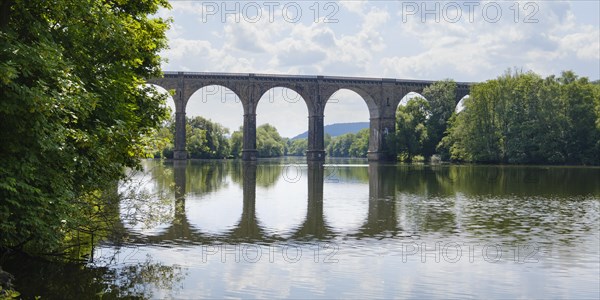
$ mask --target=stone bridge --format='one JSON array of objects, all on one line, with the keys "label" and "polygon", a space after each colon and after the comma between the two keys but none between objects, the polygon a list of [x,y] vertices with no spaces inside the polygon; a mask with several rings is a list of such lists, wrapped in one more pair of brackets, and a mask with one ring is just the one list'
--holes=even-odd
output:
[{"label": "stone bridge", "polygon": [[[327,76],[316,76],[228,73],[165,72],[163,78],[149,79],[148,83],[157,85],[167,90],[174,90],[176,128],[174,154],[175,159],[187,159],[185,126],[186,106],[191,96],[198,90],[211,85],[216,85],[228,88],[239,97],[244,110],[242,159],[248,161],[257,160],[256,135],[256,110],[259,100],[270,90],[277,87],[289,88],[299,94],[306,103],[309,118],[307,160],[312,161],[321,161],[325,159],[324,138],[324,112],[326,103],[338,90],[347,89],[358,93],[366,103],[370,113],[370,133],[368,159],[372,161],[389,160],[395,159],[395,155],[387,152],[386,136],[395,130],[395,115],[397,107],[404,96],[411,92],[420,93],[435,81],[374,78]],[[469,93],[470,83],[457,83],[456,104]]]}]

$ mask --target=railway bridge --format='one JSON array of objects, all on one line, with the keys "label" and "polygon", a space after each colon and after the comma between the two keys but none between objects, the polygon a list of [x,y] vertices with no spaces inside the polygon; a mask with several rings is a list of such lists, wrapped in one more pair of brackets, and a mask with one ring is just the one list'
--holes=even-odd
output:
[{"label": "railway bridge", "polygon": [[[422,93],[423,89],[436,81],[379,78],[324,76],[285,75],[241,73],[177,72],[165,72],[163,78],[150,79],[146,82],[162,87],[167,90],[174,90],[176,132],[175,134],[174,159],[187,159],[185,124],[187,104],[192,94],[205,87],[215,85],[226,87],[236,94],[243,106],[243,142],[242,159],[248,161],[256,160],[258,152],[256,146],[256,111],[260,98],[271,89],[279,87],[291,89],[300,95],[307,105],[309,119],[307,161],[321,161],[325,159],[324,136],[324,112],[327,102],[338,90],[347,89],[356,92],[366,102],[370,116],[370,134],[368,156],[369,161],[379,161],[394,160],[396,156],[387,151],[387,135],[395,130],[395,115],[397,107],[404,96],[411,92]],[[456,104],[469,93],[470,83],[457,83]]]}]

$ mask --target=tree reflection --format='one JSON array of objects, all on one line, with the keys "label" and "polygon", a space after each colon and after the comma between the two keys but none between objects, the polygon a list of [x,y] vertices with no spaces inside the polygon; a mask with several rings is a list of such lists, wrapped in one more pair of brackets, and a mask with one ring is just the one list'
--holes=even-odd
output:
[{"label": "tree reflection", "polygon": [[185,170],[185,184],[179,186],[184,186],[184,193],[190,195],[201,196],[219,190],[227,185],[227,178],[233,168],[234,162],[230,161],[189,160],[191,161],[169,161],[149,163],[152,177],[160,190],[169,190],[174,192],[175,187],[173,173],[175,167],[182,168]]},{"label": "tree reflection", "polygon": [[[154,292],[158,290],[174,292],[181,287],[179,283],[186,277],[185,270],[178,266],[169,266],[155,262],[148,256],[144,262],[124,265],[112,265],[101,266],[95,265],[83,266],[79,264],[58,263],[24,258],[7,261],[5,267],[16,277],[17,287],[24,299],[33,299],[39,295],[43,299],[80,299],[93,296],[107,299],[122,298],[136,298],[147,299],[155,297]],[[105,257],[106,261],[111,261],[111,257]]]},{"label": "tree reflection", "polygon": [[349,167],[342,164],[335,164],[327,167],[325,171],[325,182],[335,182],[339,181],[344,182],[354,182],[369,183],[369,175],[368,168],[361,166],[357,166]]},{"label": "tree reflection", "polygon": [[[269,188],[275,185],[282,177],[282,171],[284,166],[276,160],[262,160],[258,163],[255,162],[256,174],[256,185],[265,188]],[[244,166],[247,164],[244,162],[237,162],[233,170],[230,174],[232,181],[236,183],[242,187],[244,183]]]}]

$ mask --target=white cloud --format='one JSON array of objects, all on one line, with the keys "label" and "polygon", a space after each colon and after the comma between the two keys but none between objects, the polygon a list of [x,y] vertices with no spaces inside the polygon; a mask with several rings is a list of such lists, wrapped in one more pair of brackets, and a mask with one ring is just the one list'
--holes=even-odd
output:
[{"label": "white cloud", "polygon": [[565,52],[574,52],[577,56],[579,58],[583,60],[596,61],[596,62],[600,60],[600,30],[593,28],[590,26],[586,26],[583,32],[576,32],[557,38],[561,50]]},{"label": "white cloud", "polygon": [[[163,66],[166,70],[238,72],[362,76],[425,79],[453,78],[459,81],[480,81],[496,77],[508,68],[523,67],[545,75],[571,69],[581,75],[596,79],[600,77],[600,24],[581,23],[582,13],[589,13],[579,7],[576,15],[571,2],[544,1],[530,2],[538,8],[532,16],[532,6],[525,8],[526,2],[519,2],[519,14],[516,22],[512,2],[499,2],[504,13],[496,24],[484,20],[481,9],[487,2],[480,2],[471,22],[464,10],[460,21],[453,23],[447,21],[422,23],[418,14],[403,21],[400,2],[337,1],[339,8],[335,17],[340,23],[328,23],[312,20],[311,3],[300,2],[304,19],[294,24],[282,19],[282,6],[275,7],[272,23],[264,9],[262,18],[254,23],[246,21],[243,15],[230,15],[222,22],[220,13],[207,17],[200,2],[174,2],[172,11],[168,13],[161,11],[159,15],[165,17],[173,16],[174,24],[168,34],[171,48],[162,54],[170,61]],[[345,113],[341,103],[340,108],[330,114],[331,119],[352,121],[353,117]],[[265,107],[264,115],[275,115],[275,108]],[[272,120],[264,120],[284,128],[290,124],[279,124]],[[301,124],[291,126],[299,129],[305,126],[304,119]],[[538,23],[524,23],[526,17]],[[302,110],[298,117],[306,118],[306,112]],[[224,124],[232,129],[238,124]],[[237,16],[241,21],[235,22]]]},{"label": "white cloud", "polygon": [[364,12],[365,8],[368,3],[368,1],[364,0],[352,0],[350,1],[339,1],[339,5],[343,8],[351,12],[360,14]]},{"label": "white cloud", "polygon": [[515,16],[508,3],[502,6],[504,14],[498,23],[485,22],[485,19],[477,20],[478,15],[482,19],[481,11],[475,13],[473,23],[466,17],[455,23],[443,22],[439,23],[431,22],[422,23],[419,17],[408,18],[408,22],[399,24],[398,30],[413,38],[422,47],[422,52],[408,56],[397,55],[384,57],[381,61],[387,76],[435,79],[460,76],[467,80],[482,80],[496,76],[506,68],[524,66],[544,74],[560,72],[567,64],[558,64],[548,67],[556,57],[573,61],[573,57],[583,60],[598,61],[600,49],[600,35],[597,27],[577,25],[575,18],[569,10],[569,3],[557,2],[535,2],[539,10],[532,18],[538,23],[524,23],[525,18],[534,10],[525,10],[522,3],[518,22],[514,21]]}]

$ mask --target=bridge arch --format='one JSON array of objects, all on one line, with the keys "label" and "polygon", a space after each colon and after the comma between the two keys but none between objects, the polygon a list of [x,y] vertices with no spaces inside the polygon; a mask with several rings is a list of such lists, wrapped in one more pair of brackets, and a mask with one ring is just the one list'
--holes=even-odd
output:
[{"label": "bridge arch", "polygon": [[[238,93],[223,85],[206,85],[194,91],[186,101],[186,116],[201,116],[212,121],[220,124],[232,131],[234,131],[242,125],[242,120],[244,108]],[[222,113],[226,111],[228,113]]]},{"label": "bridge arch", "polygon": [[409,92],[400,99],[400,101],[396,107],[396,113],[399,106],[406,106],[410,100],[411,100],[418,97],[422,98],[429,102],[429,100],[420,93],[418,92]]},{"label": "bridge arch", "polygon": [[345,91],[350,91],[358,95],[363,100],[366,105],[368,109],[370,118],[376,118],[380,117],[380,110],[377,104],[373,95],[364,89],[356,86],[348,86],[342,85],[327,89],[321,95],[324,100],[324,108],[330,103],[335,103],[336,97],[335,96],[337,93]]},{"label": "bridge arch", "polygon": [[[364,91],[358,89],[339,88],[330,96],[326,99],[324,113],[324,124],[367,122],[368,124],[367,128],[371,128],[370,123],[371,119],[378,117],[378,110],[372,97]],[[335,156],[358,155],[362,155],[362,151],[353,153],[347,153],[335,151],[339,147],[329,148],[335,152],[329,152],[329,155]],[[369,143],[356,148],[361,149],[365,146],[364,152],[365,158],[370,148]],[[371,135],[371,130],[369,130],[369,140]],[[345,147],[341,147],[341,149],[350,150]],[[373,107],[368,107],[370,102]],[[371,113],[375,110],[375,114]],[[359,90],[361,93],[355,91]],[[333,111],[334,114],[330,115]]]},{"label": "bridge arch", "polygon": [[[234,85],[229,84],[216,80],[212,80],[210,81],[204,81],[190,84],[190,86],[185,86],[185,95],[184,104],[187,110],[187,106],[192,97],[196,95],[200,92],[208,91],[207,95],[202,95],[207,97],[214,96],[219,96],[226,100],[227,97],[233,97],[243,104],[243,97],[240,95],[244,95],[246,88]],[[203,101],[207,99],[203,99]]]},{"label": "bridge arch", "polygon": [[[259,85],[256,94],[259,95],[256,104],[256,108],[260,102],[264,101],[264,99],[273,99],[269,97],[271,97],[272,93],[277,93],[278,90],[282,91],[283,100],[287,101],[290,103],[295,103],[301,100],[304,102],[310,113],[312,107],[312,103],[310,100],[310,95],[308,95],[306,89],[300,85],[296,85],[285,83],[272,83],[274,84],[263,85]],[[286,92],[293,91],[297,95],[290,95]],[[266,95],[269,98],[265,98]],[[295,96],[299,96],[299,98]]]},{"label": "bridge arch", "polygon": [[[261,126],[268,124],[274,127],[282,138],[291,138],[303,132],[308,130],[308,117],[310,114],[307,100],[294,89],[282,86],[275,86],[262,92],[256,108],[257,139],[256,143],[259,156],[269,156],[284,150],[279,145],[269,150],[260,146],[266,141],[260,136]],[[280,140],[276,145],[283,144]],[[284,155],[285,151],[280,154]],[[287,148],[285,144],[283,148]]]}]

